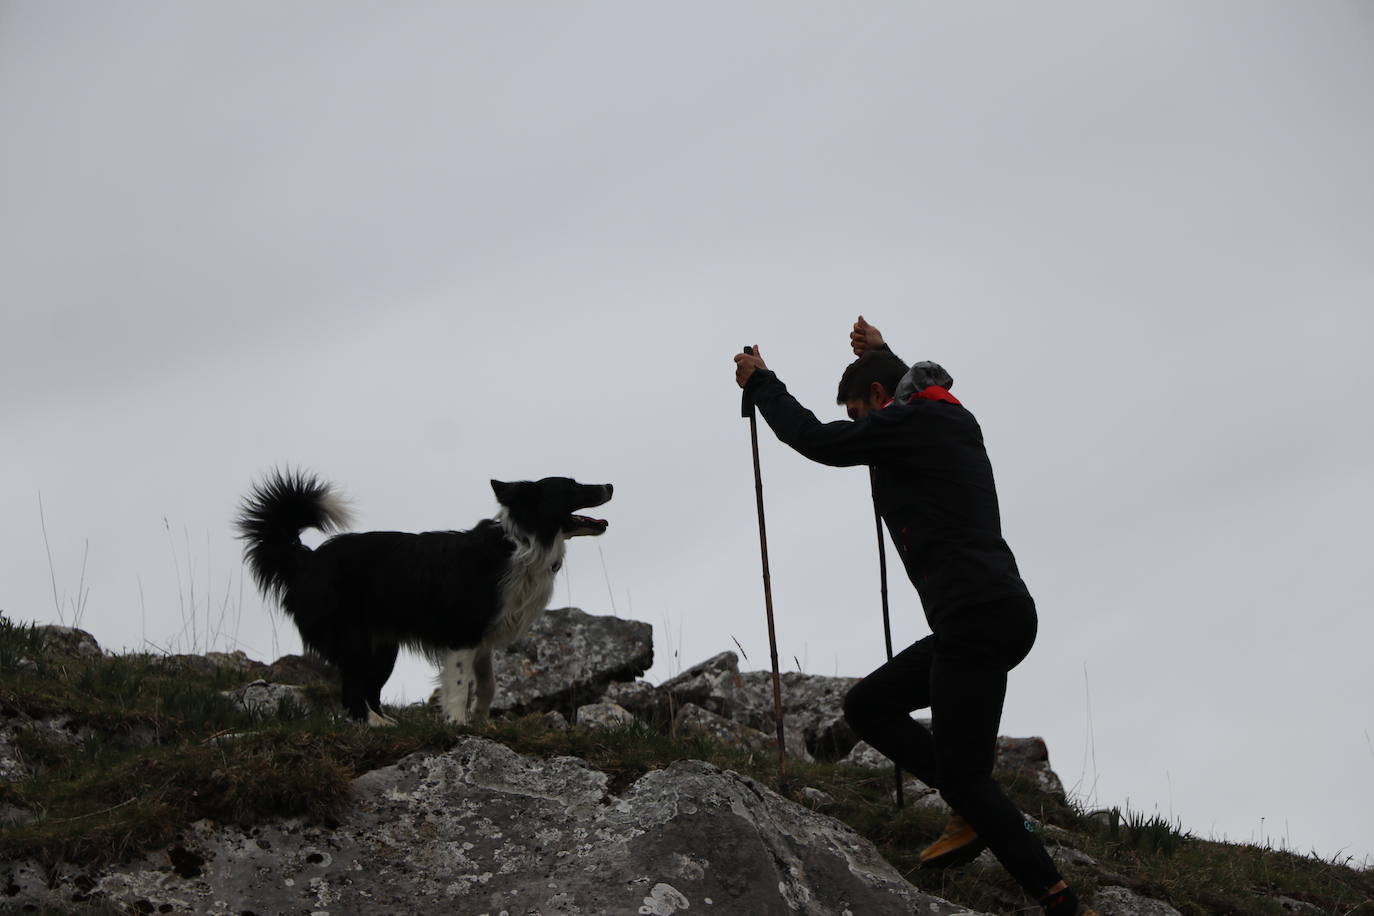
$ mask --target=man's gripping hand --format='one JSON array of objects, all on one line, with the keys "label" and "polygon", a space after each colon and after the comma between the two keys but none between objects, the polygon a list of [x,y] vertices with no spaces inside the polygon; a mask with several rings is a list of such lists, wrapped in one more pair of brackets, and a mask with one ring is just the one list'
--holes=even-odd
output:
[{"label": "man's gripping hand", "polygon": [[736,367],[735,377],[739,387],[744,388],[752,374],[759,369],[768,369],[761,356],[759,349],[755,344],[752,354],[740,353],[734,356]]},{"label": "man's gripping hand", "polygon": [[878,329],[866,322],[861,314],[854,324],[850,336],[850,341],[853,352],[856,356],[861,356],[866,352],[882,347],[885,341]]}]

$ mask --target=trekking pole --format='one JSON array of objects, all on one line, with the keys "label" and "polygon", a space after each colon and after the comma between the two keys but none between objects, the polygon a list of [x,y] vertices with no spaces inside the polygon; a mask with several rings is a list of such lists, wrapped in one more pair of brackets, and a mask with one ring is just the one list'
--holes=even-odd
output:
[{"label": "trekking pole", "polygon": [[[875,525],[877,534],[880,580],[880,589],[884,632],[887,660],[891,661],[893,656],[887,584],[887,573],[885,543],[881,516],[877,505],[876,482],[875,472],[870,465],[870,486],[874,505]],[[894,763],[895,799],[896,807],[901,810],[904,806],[903,784],[900,764]]]},{"label": "trekking pole", "polygon": [[[762,573],[771,661],[774,708],[777,736],[779,779],[780,789],[786,785],[784,726],[778,657],[773,613],[764,510],[755,407],[745,393],[742,397],[741,416],[749,418],[762,563]],[[753,355],[753,347],[745,346],[743,352],[748,355]]]}]

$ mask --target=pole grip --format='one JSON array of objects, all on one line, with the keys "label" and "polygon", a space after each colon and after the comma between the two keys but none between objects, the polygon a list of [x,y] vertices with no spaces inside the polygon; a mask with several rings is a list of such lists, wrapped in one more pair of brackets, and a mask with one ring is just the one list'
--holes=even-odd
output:
[{"label": "pole grip", "polygon": [[[746,393],[742,393],[741,417],[748,418],[752,418],[755,414],[754,404]],[[754,353],[752,346],[744,346],[743,353],[747,355],[753,355]]]}]

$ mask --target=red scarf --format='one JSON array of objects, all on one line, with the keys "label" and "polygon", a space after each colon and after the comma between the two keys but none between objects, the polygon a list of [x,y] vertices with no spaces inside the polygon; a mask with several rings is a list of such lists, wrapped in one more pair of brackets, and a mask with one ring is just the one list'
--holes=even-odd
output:
[{"label": "red scarf", "polygon": [[939,386],[929,386],[912,395],[909,401],[918,398],[947,402],[955,405],[962,406],[960,401],[955,398],[947,389]]},{"label": "red scarf", "polygon": [[[962,406],[961,402],[954,397],[947,389],[939,386],[929,386],[910,396],[908,403],[918,398],[947,402],[958,406]],[[895,402],[890,398],[878,409],[883,409]]]}]

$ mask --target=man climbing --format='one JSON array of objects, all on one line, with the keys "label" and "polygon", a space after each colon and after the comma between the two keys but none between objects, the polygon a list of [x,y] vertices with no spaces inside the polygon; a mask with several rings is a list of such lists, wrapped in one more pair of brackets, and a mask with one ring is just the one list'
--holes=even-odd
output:
[{"label": "man climbing", "polygon": [[[849,336],[856,357],[841,376],[836,402],[847,409],[850,420],[823,423],[795,400],[758,352],[735,355],[736,379],[781,441],[813,461],[833,466],[871,466],[876,504],[920,599],[932,634],[908,647],[853,687],[844,701],[845,717],[859,736],[939,792],[954,812],[943,834],[921,854],[924,867],[948,867],[970,861],[989,847],[1015,880],[1050,914],[1091,914],[1063,879],[1028,822],[991,777],[1008,672],[1029,653],[1037,631],[1036,609],[1002,534],[994,480],[978,423],[950,392],[954,380],[938,364],[923,362],[909,367],[888,348],[878,330],[859,316]],[[930,707],[932,731],[911,719],[910,711]]]}]

